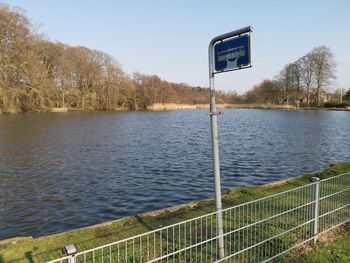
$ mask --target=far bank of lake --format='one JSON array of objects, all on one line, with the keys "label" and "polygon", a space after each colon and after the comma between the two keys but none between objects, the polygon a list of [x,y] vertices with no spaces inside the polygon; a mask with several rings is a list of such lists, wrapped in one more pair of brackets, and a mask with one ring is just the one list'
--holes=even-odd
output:
[{"label": "far bank of lake", "polygon": [[[319,107],[321,108],[313,107],[298,107],[292,104],[226,104],[218,103],[217,106],[218,109],[261,109],[272,110],[270,109],[279,110],[320,110],[343,111],[350,111],[350,107],[342,108],[331,108]],[[169,103],[155,103],[155,104],[148,106],[147,109],[142,110],[142,109],[131,110],[126,108],[118,108],[109,111],[116,112],[150,111],[159,111],[182,110],[207,109],[209,109],[209,104],[191,104]],[[50,112],[59,113],[71,111],[86,111],[84,112],[99,111],[94,109],[84,108],[77,108],[60,107],[48,109],[43,112]],[[9,112],[8,114],[19,113],[23,113],[21,112]],[[0,110],[0,114],[2,113]]]}]

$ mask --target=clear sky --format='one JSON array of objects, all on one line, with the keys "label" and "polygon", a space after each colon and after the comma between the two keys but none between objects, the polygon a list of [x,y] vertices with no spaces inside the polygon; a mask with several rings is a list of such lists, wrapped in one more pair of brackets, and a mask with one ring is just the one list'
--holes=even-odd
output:
[{"label": "clear sky", "polygon": [[252,46],[252,58],[253,68],[217,75],[217,89],[244,92],[265,78],[273,78],[284,65],[294,61],[316,46],[325,45],[331,48],[337,61],[337,79],[333,84],[333,89],[341,87],[348,88],[350,84],[350,0],[329,1],[323,0],[294,1],[270,0],[250,1],[222,0],[218,1],[194,0],[166,0],[122,1],[102,0],[98,1],[78,0],[6,0],[2,3],[23,8],[34,23],[41,25],[39,31],[43,33],[52,41],[59,41],[73,46],[80,45],[107,52],[118,60],[124,70],[130,74],[136,71],[148,74],[156,74],[169,81],[204,86],[208,86],[208,71],[207,48],[209,41],[217,35],[249,25],[253,25]]}]

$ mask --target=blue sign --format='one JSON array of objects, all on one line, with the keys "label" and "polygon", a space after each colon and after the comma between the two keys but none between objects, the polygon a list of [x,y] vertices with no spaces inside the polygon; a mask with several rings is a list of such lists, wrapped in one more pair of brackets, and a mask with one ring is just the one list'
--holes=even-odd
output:
[{"label": "blue sign", "polygon": [[239,37],[236,37],[225,41],[219,42],[214,46],[214,54],[215,72],[221,72],[231,70],[241,69],[242,68],[249,67],[251,63],[250,60],[250,35],[246,34]]}]

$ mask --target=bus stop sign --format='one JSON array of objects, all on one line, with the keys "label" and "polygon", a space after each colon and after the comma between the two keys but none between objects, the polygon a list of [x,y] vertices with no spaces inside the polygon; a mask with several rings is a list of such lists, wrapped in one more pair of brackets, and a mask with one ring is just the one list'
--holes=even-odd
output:
[{"label": "bus stop sign", "polygon": [[228,71],[236,70],[252,66],[251,65],[250,54],[250,36],[248,33],[243,35],[239,36],[218,42],[214,46],[214,56],[215,72],[213,73],[218,73]]},{"label": "bus stop sign", "polygon": [[252,30],[251,26],[243,28],[214,37],[210,42],[208,47],[209,69],[210,101],[211,136],[212,144],[213,161],[215,189],[215,200],[217,227],[216,233],[218,238],[217,241],[217,251],[220,260],[225,258],[224,248],[225,246],[224,239],[224,233],[222,212],[221,189],[220,169],[219,152],[218,127],[217,121],[218,113],[216,108],[215,93],[215,74],[218,73],[251,67],[250,56],[250,33]]}]

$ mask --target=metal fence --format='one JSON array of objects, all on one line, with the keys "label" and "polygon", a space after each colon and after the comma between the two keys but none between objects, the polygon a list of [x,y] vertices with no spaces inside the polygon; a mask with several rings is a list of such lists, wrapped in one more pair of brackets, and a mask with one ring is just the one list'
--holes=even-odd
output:
[{"label": "metal fence", "polygon": [[[69,257],[65,257],[49,262],[124,262],[235,262],[267,262],[300,245],[316,239],[318,235],[350,220],[350,172],[320,181],[318,178],[313,178],[313,183],[225,209],[221,213],[215,212],[164,227],[155,230],[78,253]],[[219,215],[223,217],[224,235],[224,257],[219,258],[218,249],[218,240],[216,222]]]}]

